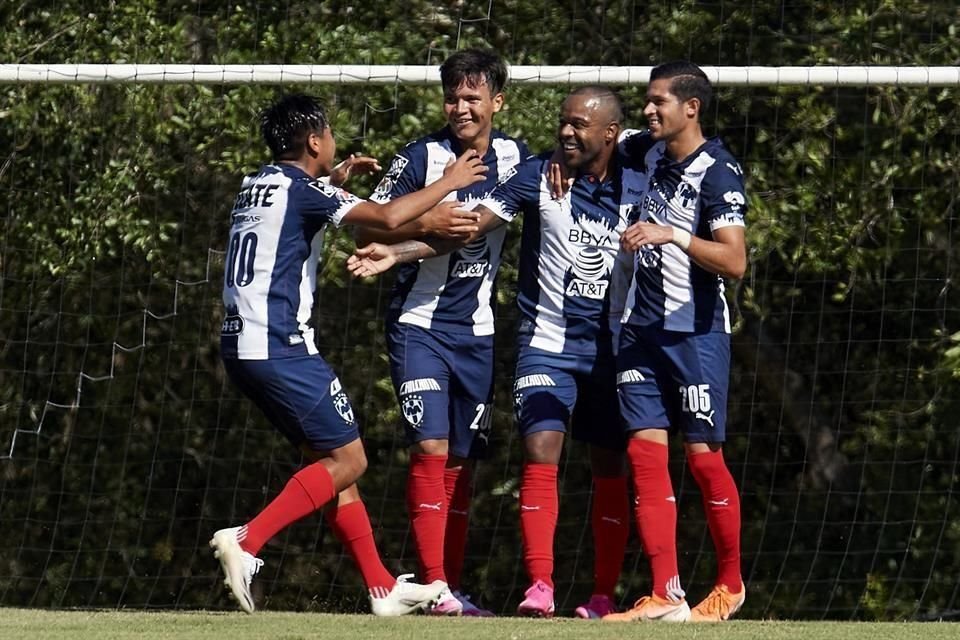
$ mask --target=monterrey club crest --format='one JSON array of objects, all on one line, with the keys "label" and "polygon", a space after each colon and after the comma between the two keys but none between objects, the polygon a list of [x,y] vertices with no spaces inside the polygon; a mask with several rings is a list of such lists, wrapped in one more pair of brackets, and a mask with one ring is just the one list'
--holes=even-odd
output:
[{"label": "monterrey club crest", "polygon": [[401,409],[404,417],[411,427],[415,429],[421,425],[424,415],[424,406],[422,396],[418,394],[410,394],[403,397],[401,404]]},{"label": "monterrey club crest", "polygon": [[331,382],[330,387],[330,393],[335,409],[344,421],[349,424],[354,424],[354,415],[352,406],[346,393],[342,390],[342,386],[338,378],[334,378]]}]

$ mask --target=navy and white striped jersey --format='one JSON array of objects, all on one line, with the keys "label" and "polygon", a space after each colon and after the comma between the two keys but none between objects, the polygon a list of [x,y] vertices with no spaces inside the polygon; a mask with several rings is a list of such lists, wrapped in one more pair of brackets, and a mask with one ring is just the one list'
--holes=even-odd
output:
[{"label": "navy and white striped jersey", "polygon": [[622,264],[619,240],[628,220],[627,215],[640,201],[641,189],[640,174],[624,163],[602,182],[592,175],[579,176],[563,200],[553,200],[547,178],[550,153],[524,160],[513,177],[498,186],[481,204],[503,219],[511,222],[521,211],[525,217],[522,234],[519,276],[518,304],[524,320],[521,331],[533,330],[530,346],[548,352],[588,357],[611,354],[625,292],[619,289],[625,285],[617,276]]},{"label": "navy and white striped jersey", "polygon": [[231,225],[226,253],[223,295],[225,313],[221,333],[221,355],[225,358],[260,360],[318,354],[310,322],[317,277],[317,262],[322,249],[324,227],[328,222],[338,226],[345,215],[362,200],[352,194],[309,176],[300,169],[288,164],[264,165],[258,172],[245,177],[231,213]]},{"label": "navy and white striped jersey", "polygon": [[[747,209],[742,168],[718,138],[709,139],[697,150],[681,162],[675,162],[665,155],[665,142],[654,142],[647,133],[629,133],[621,142],[621,151],[644,172],[644,197],[636,213],[641,221],[674,226],[711,241],[713,231],[728,226],[743,226]],[[723,279],[695,264],[688,254],[673,244],[642,247],[634,259],[634,270],[622,323],[641,326],[658,326],[666,330],[691,333],[703,333],[713,331],[731,332],[729,310],[725,299]]]},{"label": "navy and white striped jersey", "polygon": [[[494,331],[493,288],[501,258],[505,229],[501,228],[483,236],[456,252],[399,266],[389,310],[399,321],[423,327],[477,335],[492,335]],[[387,172],[370,199],[381,203],[423,188],[441,178],[447,163],[463,153],[459,142],[446,127],[440,131],[410,143],[395,156]],[[457,200],[464,203],[464,208],[471,209],[497,184],[509,176],[516,165],[528,155],[526,144],[493,130],[489,147],[482,160],[488,168],[485,180],[448,195],[444,200]]]}]

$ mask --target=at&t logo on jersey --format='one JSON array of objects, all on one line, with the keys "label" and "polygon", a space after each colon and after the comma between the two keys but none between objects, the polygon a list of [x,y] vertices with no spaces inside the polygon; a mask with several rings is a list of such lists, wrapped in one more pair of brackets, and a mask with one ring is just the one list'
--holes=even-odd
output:
[{"label": "at&t logo on jersey", "polygon": [[603,255],[598,247],[586,247],[580,250],[575,263],[569,272],[572,276],[566,287],[565,296],[582,297],[597,300],[604,299],[608,286],[606,266]]},{"label": "at&t logo on jersey", "polygon": [[333,401],[334,407],[343,420],[350,425],[354,422],[354,415],[352,406],[346,393],[342,391],[342,386],[338,378],[334,378],[331,382],[330,387],[330,395]]},{"label": "at&t logo on jersey", "polygon": [[489,262],[489,253],[485,237],[481,237],[459,250],[457,254],[459,258],[453,265],[451,269],[451,277],[458,278],[477,278],[485,276],[490,267]]}]

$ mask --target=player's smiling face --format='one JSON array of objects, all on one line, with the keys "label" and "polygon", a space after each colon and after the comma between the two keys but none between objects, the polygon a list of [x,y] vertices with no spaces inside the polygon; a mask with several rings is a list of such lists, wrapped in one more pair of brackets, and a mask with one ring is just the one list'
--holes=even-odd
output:
[{"label": "player's smiling face", "polygon": [[563,103],[558,124],[558,141],[564,157],[565,164],[572,169],[580,169],[593,163],[604,151],[610,136],[607,110],[603,108],[602,101],[596,96],[585,94],[569,96]]},{"label": "player's smiling face", "polygon": [[492,127],[493,114],[501,109],[503,102],[503,94],[491,95],[489,85],[483,80],[478,83],[463,82],[457,89],[444,92],[444,112],[452,132],[466,147],[479,138],[489,138]]},{"label": "player's smiling face", "polygon": [[671,90],[672,78],[661,78],[650,83],[647,92],[647,102],[642,114],[646,117],[651,136],[655,140],[669,140],[675,137],[687,127],[691,122],[695,122],[696,110],[690,101],[681,101]]}]

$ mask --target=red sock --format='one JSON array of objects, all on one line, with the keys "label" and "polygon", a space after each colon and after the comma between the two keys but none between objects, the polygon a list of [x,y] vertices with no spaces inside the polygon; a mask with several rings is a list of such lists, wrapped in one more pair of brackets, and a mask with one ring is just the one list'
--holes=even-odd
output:
[{"label": "red sock", "polygon": [[602,477],[594,477],[593,499],[591,516],[595,555],[594,562],[594,584],[593,593],[604,595],[612,598],[622,567],[629,530],[629,509],[627,491],[627,480],[625,476],[612,478]]},{"label": "red sock", "polygon": [[740,546],[740,532],[741,524],[740,501],[736,485],[724,461],[722,451],[706,452],[687,456],[688,464],[695,479],[701,490],[705,512],[717,555],[718,569],[717,584],[723,584],[733,593],[738,593],[742,588]]},{"label": "red sock", "polygon": [[266,542],[284,528],[319,509],[333,498],[337,494],[332,477],[328,471],[321,463],[317,462],[305,467],[292,476],[279,495],[275,498],[254,518],[241,528],[238,538],[242,549],[255,556]]},{"label": "red sock", "polygon": [[653,582],[653,593],[662,598],[680,598],[684,595],[680,586],[676,546],[677,513],[676,502],[668,470],[668,449],[665,445],[633,437],[628,444],[628,456],[632,467],[634,486],[636,497],[635,516],[644,552],[650,563]]},{"label": "red sock", "polygon": [[383,564],[375,542],[372,529],[364,503],[358,500],[344,505],[333,505],[326,511],[325,516],[338,540],[342,543],[357,564],[367,588],[375,597],[385,597],[397,582]]},{"label": "red sock", "polygon": [[528,462],[524,464],[522,483],[520,491],[520,515],[524,563],[531,582],[541,580],[553,589],[552,573],[554,562],[553,549],[554,537],[558,515],[558,489],[557,485],[558,465]]},{"label": "red sock", "polygon": [[448,509],[444,545],[444,569],[447,579],[450,589],[459,589],[464,561],[469,518],[469,509],[472,491],[471,471],[462,467],[446,467],[444,476],[445,488],[448,505]]},{"label": "red sock", "polygon": [[407,505],[423,576],[424,582],[429,583],[435,580],[447,581],[444,572],[444,537],[447,514],[447,503],[444,482],[444,472],[447,456],[412,453],[411,457],[407,488]]}]

